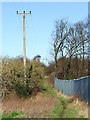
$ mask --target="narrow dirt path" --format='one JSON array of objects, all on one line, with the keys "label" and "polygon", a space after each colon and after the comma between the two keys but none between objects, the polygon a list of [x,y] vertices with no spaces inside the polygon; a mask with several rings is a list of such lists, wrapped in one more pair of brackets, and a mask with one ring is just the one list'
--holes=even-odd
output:
[{"label": "narrow dirt path", "polygon": [[63,117],[66,107],[64,101],[61,101],[61,102],[63,106],[63,110],[61,114],[60,113],[60,118],[64,118]]},{"label": "narrow dirt path", "polygon": [[[79,98],[74,98],[71,103],[69,103],[68,107],[72,108],[73,110],[77,110],[79,112],[79,116],[82,116],[83,114],[84,118],[88,118],[88,103],[85,102],[80,100]],[[55,89],[53,89],[56,93],[58,97],[63,97],[65,99],[71,100],[73,96],[69,97],[63,94],[59,91]],[[60,116],[62,118],[64,114],[66,107],[64,101],[61,101],[63,106],[63,110]],[[46,80],[45,82],[45,86],[49,85],[48,84]],[[77,115],[77,117],[78,117],[78,116]]]}]

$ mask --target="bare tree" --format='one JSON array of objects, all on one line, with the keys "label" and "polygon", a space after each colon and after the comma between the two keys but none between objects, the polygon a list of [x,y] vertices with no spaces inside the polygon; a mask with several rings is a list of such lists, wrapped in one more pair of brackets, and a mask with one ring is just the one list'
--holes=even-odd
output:
[{"label": "bare tree", "polygon": [[75,24],[75,26],[77,28],[75,28],[78,38],[80,44],[78,45],[79,49],[80,60],[82,61],[82,70],[79,72],[82,72],[82,77],[84,74],[84,66],[85,56],[87,55],[88,49],[87,51],[88,43],[87,45],[88,41],[88,25],[87,21],[84,22],[82,21]]},{"label": "bare tree", "polygon": [[[86,23],[82,22],[79,22],[75,24],[71,27],[70,25],[69,32],[69,37],[67,37],[66,44],[65,48],[66,46],[66,51],[67,51],[65,56],[68,56],[70,60],[69,59],[68,68],[69,74],[70,72],[71,58],[75,57],[76,59],[77,61],[78,59],[77,60],[78,56],[79,55],[80,55],[80,59],[83,61],[82,64],[83,62],[82,66],[82,70],[79,72],[82,72],[82,77],[84,74],[84,62],[85,56],[87,52],[85,49],[87,48],[88,37],[87,26],[88,25],[86,21]],[[78,61],[76,63],[78,68]]]},{"label": "bare tree", "polygon": [[[52,34],[53,44],[52,43],[53,48],[55,64],[55,76],[57,76],[57,66],[58,58],[61,58],[62,59],[61,63],[62,61],[62,67],[59,68],[62,68],[63,76],[63,78],[67,76],[69,79],[71,74],[72,74],[71,69],[72,65],[72,61],[74,58],[77,69],[76,77],[80,74],[78,73],[82,71],[82,77],[84,74],[84,67],[85,67],[84,63],[85,57],[87,53],[87,48],[88,36],[88,32],[87,28],[88,26],[87,20],[86,22],[81,22],[81,21],[71,25],[72,26],[68,26],[68,22],[62,19],[61,20],[57,20],[55,23],[55,30]],[[79,65],[80,59],[82,64],[82,70],[79,71],[79,68],[81,65]],[[67,59],[68,57],[68,63],[66,63],[66,66],[64,60]],[[64,72],[67,72],[67,75],[65,76]]]},{"label": "bare tree", "polygon": [[65,41],[68,36],[68,22],[62,19],[55,22],[55,30],[52,35],[53,40],[54,40],[53,44],[54,52],[55,66],[55,76],[57,72],[57,61],[59,53],[63,54],[62,55],[62,59],[64,55],[63,56],[64,49],[64,45]]}]

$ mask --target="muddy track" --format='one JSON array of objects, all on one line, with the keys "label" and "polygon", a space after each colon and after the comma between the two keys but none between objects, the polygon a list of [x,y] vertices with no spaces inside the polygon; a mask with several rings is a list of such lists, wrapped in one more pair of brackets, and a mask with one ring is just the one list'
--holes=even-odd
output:
[{"label": "muddy track", "polygon": [[65,103],[62,99],[61,101],[63,108],[63,109],[60,115],[60,118],[63,118],[66,107]]}]

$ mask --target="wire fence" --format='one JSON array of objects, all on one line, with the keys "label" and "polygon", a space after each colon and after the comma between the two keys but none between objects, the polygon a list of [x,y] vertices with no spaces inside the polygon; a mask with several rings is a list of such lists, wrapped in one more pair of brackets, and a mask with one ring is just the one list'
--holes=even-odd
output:
[{"label": "wire fence", "polygon": [[90,86],[88,83],[90,78],[90,76],[85,76],[87,77],[83,77],[79,79],[69,80],[61,80],[55,77],[54,80],[54,88],[60,91],[64,94],[68,96],[75,95],[79,95],[82,99],[83,100],[89,103],[90,105],[90,98],[88,96],[90,92],[88,90],[90,89],[88,89]]}]

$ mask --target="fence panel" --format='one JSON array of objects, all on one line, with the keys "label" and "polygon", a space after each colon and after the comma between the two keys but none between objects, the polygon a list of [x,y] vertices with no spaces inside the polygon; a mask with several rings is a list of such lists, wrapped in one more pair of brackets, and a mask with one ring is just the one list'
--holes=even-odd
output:
[{"label": "fence panel", "polygon": [[90,85],[88,85],[88,81],[90,78],[90,77],[86,76],[88,77],[79,78],[81,79],[69,80],[59,80],[59,79],[55,77],[54,80],[54,85],[55,89],[57,89],[63,93],[64,94],[68,96],[73,95],[80,95],[83,100],[87,102],[87,101],[90,101],[90,100],[88,100],[88,88]]},{"label": "fence panel", "polygon": [[70,80],[70,88],[69,95],[74,95],[74,81],[72,80]]}]

